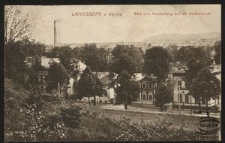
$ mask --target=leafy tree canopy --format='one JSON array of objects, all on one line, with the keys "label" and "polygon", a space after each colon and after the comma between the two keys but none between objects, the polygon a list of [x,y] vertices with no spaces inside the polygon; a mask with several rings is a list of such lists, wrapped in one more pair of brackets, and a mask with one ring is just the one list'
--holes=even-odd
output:
[{"label": "leafy tree canopy", "polygon": [[207,102],[210,98],[214,98],[215,99],[220,93],[220,83],[219,79],[218,79],[212,74],[208,68],[203,68],[199,73],[198,71],[197,77],[193,79],[193,81],[191,85],[190,84],[190,89],[189,91],[191,95],[193,95],[194,98],[201,99],[207,99]]},{"label": "leafy tree canopy", "polygon": [[69,84],[69,76],[66,70],[62,65],[55,62],[53,62],[51,66],[50,64],[50,69],[49,69],[47,77],[46,75],[46,80],[48,84],[46,88],[46,91],[49,92],[54,91],[52,90],[57,90],[58,88],[58,83],[61,88],[66,87],[63,90],[63,92],[66,92],[68,84]]},{"label": "leafy tree canopy", "polygon": [[156,88],[155,99],[155,105],[161,107],[162,110],[163,108],[163,106],[167,103],[171,102],[172,100],[171,88],[170,87],[163,83],[159,83],[161,84],[158,84]]},{"label": "leafy tree canopy", "polygon": [[145,56],[144,58],[144,62],[143,73],[147,74],[148,75],[153,75],[157,77],[158,82],[164,80],[166,78],[169,71],[170,64],[171,58],[167,50],[162,47],[153,47],[151,48],[146,50]]}]

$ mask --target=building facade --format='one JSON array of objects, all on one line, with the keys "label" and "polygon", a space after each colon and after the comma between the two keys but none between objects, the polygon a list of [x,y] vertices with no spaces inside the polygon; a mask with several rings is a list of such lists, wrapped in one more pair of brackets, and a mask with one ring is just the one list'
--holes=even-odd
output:
[{"label": "building facade", "polygon": [[[187,88],[185,84],[185,75],[186,73],[185,68],[176,68],[174,72],[172,73],[173,75],[173,103],[174,107],[180,106],[185,107],[195,106],[199,106],[199,100],[195,99],[192,95],[189,94],[189,90]],[[213,73],[221,82],[221,65],[214,65],[210,67],[211,73]],[[208,102],[208,106],[210,107],[216,105],[221,106],[220,103],[221,99],[221,95],[219,95],[217,99],[210,99]],[[207,101],[205,100],[201,100],[201,102],[200,102],[202,107],[206,107]]]},{"label": "building facade", "polygon": [[139,84],[140,90],[139,99],[138,97],[138,102],[142,103],[153,104],[154,102],[155,87],[156,83],[154,80],[154,78],[146,76],[144,76],[141,80],[137,81]]}]

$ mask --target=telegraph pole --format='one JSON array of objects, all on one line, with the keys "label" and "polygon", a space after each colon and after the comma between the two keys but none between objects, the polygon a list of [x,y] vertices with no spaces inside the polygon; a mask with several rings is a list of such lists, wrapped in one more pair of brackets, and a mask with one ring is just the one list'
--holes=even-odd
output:
[{"label": "telegraph pole", "polygon": [[180,103],[181,90],[181,85],[179,89],[180,92],[178,93],[180,93],[178,97],[180,98],[178,98],[179,100],[179,114],[181,114],[181,110],[180,105],[181,101]]}]

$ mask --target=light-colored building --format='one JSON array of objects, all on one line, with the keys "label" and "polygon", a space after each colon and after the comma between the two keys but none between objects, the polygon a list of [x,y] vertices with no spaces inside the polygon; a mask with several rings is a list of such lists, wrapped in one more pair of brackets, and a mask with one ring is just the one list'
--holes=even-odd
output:
[{"label": "light-colored building", "polygon": [[140,103],[153,104],[154,102],[155,87],[156,85],[155,79],[152,77],[147,76],[143,76],[140,80],[136,81],[139,83],[140,91],[139,98],[136,100]]},{"label": "light-colored building", "polygon": [[[187,88],[185,84],[185,75],[186,73],[185,68],[176,68],[174,72],[172,73],[173,75],[173,103],[174,107],[180,106],[185,107],[195,106],[199,106],[199,101],[194,98],[193,97],[193,96],[189,94],[189,90]],[[221,65],[214,65],[210,67],[209,67],[212,73],[221,81]],[[219,105],[220,107],[221,96],[218,97],[220,98],[213,100],[215,99],[210,99],[208,102],[208,106],[210,107],[215,105]],[[208,101],[202,100],[201,102],[201,106],[204,107],[206,107],[206,102]]]},{"label": "light-colored building", "polygon": [[[39,83],[39,88],[43,96],[44,95],[50,95],[50,94],[46,92],[47,82],[46,84],[46,79],[45,79],[48,74],[48,69],[49,71],[50,66],[53,62],[60,63],[60,59],[58,58],[53,58],[41,57],[40,59],[40,63],[43,68],[44,66],[44,69],[40,71],[38,71],[38,75],[39,75],[38,79]],[[79,60],[73,59],[72,60],[72,65],[74,65],[74,70],[78,71],[79,73],[77,78],[79,79],[80,75],[84,70],[86,67],[86,65]],[[70,94],[68,95],[73,95],[74,93],[73,86],[75,80],[77,80],[73,77],[70,77],[69,85],[69,89],[68,87],[67,92]],[[27,57],[25,62],[28,66],[28,68],[31,67],[34,62],[32,59],[32,57]]]},{"label": "light-colored building", "polygon": [[192,106],[192,103],[194,106],[195,102],[197,107],[198,101],[195,101],[195,97],[194,99],[191,95],[188,94],[189,92],[186,87],[185,84],[185,70],[182,68],[177,68],[173,73],[173,105],[176,105],[174,106],[181,104],[179,105],[188,106]]}]

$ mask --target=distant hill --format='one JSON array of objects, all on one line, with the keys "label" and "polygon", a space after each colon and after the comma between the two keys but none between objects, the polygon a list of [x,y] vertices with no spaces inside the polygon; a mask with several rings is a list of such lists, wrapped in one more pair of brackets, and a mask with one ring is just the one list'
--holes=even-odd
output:
[{"label": "distant hill", "polygon": [[192,34],[182,34],[174,33],[166,34],[162,34],[154,36],[152,36],[142,42],[148,43],[151,42],[162,42],[183,41],[183,42],[188,41],[204,40],[207,39],[220,39],[220,33],[215,32],[213,33],[208,33]]},{"label": "distant hill", "polygon": [[[141,47],[145,49],[149,47],[147,46],[151,43],[152,46],[156,46],[156,45],[165,47],[171,44],[177,44],[178,46],[187,45],[196,45],[194,46],[203,45],[211,45],[216,41],[221,39],[221,36],[219,32],[215,32],[213,33],[209,33],[189,34],[183,34],[173,33],[165,34],[161,34],[154,36],[152,36],[146,39],[139,42],[110,42],[96,43],[96,44],[98,48],[103,47],[101,48],[111,49],[115,47],[116,45],[121,44],[129,45],[133,45],[137,47]],[[77,43],[73,42],[75,43],[58,43],[57,46],[69,46],[72,48],[76,47],[80,47],[84,45],[86,43]],[[48,44],[46,52],[47,51],[53,48],[53,45],[49,45]]]}]

